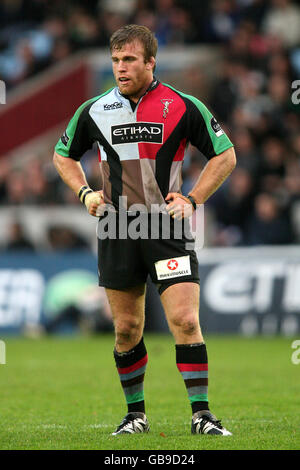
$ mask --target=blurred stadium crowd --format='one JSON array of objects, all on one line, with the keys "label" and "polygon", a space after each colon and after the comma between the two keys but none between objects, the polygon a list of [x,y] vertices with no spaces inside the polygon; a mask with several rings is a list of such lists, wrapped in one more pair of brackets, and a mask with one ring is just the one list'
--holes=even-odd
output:
[{"label": "blurred stadium crowd", "polygon": [[[210,228],[207,244],[213,246],[248,246],[261,244],[272,245],[298,243],[300,239],[298,224],[300,207],[300,105],[292,97],[295,92],[291,85],[300,77],[300,8],[297,3],[289,0],[213,0],[209,2],[187,0],[31,0],[3,0],[0,5],[0,76],[11,89],[28,78],[81,49],[107,47],[110,34],[125,23],[143,24],[154,30],[161,46],[181,46],[193,44],[212,44],[221,49],[223,58],[218,74],[206,95],[201,87],[205,81],[205,71],[200,71],[199,90],[195,81],[193,91],[213,112],[235,145],[238,161],[236,170],[221,188],[206,204]],[[70,192],[59,179],[48,156],[45,160],[37,156],[17,169],[5,158],[0,159],[0,205],[36,205],[79,204],[77,197]],[[189,147],[184,167],[184,194],[193,186],[203,164],[203,157],[194,149]],[[84,163],[91,187],[98,190],[98,159],[87,156]],[[20,226],[11,229],[11,237],[6,248],[27,245]],[[63,246],[78,247],[75,234],[59,238]]]}]

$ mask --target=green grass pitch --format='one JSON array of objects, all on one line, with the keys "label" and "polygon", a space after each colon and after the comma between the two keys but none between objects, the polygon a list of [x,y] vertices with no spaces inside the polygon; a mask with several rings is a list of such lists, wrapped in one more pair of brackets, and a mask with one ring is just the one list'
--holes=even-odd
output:
[{"label": "green grass pitch", "polygon": [[175,349],[171,336],[146,333],[145,338],[149,359],[145,380],[146,411],[152,429],[149,434],[112,437],[111,433],[127,411],[112,354],[113,336],[109,334],[91,337],[57,337],[36,339],[4,338],[6,345],[6,365],[0,365],[0,449],[39,449],[168,450],[237,449],[250,450],[300,449],[300,366],[292,363],[291,358],[293,351],[291,344],[294,339],[277,337],[244,338],[236,336],[206,336],[209,361],[209,397],[211,410],[234,435],[230,437],[190,435],[191,412],[184,384],[175,364]]}]

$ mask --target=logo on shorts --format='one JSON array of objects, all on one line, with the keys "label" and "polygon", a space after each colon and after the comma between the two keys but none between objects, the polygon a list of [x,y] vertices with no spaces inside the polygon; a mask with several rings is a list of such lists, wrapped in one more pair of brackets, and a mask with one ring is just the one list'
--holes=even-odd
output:
[{"label": "logo on shorts", "polygon": [[162,260],[155,263],[155,267],[158,280],[168,279],[176,277],[183,276],[191,275],[190,255],[180,257]]},{"label": "logo on shorts", "polygon": [[132,123],[121,125],[111,126],[111,137],[113,145],[117,144],[142,142],[157,143],[161,144],[163,141],[163,124],[159,123],[140,122],[136,123]]},{"label": "logo on shorts", "polygon": [[169,111],[169,108],[170,104],[175,100],[171,99],[162,99],[160,100],[163,105],[164,105],[163,112],[163,117],[165,120]]},{"label": "logo on shorts", "polygon": [[172,271],[176,269],[178,266],[178,262],[176,260],[172,259],[173,260],[168,261],[167,265],[168,269],[172,270]]}]

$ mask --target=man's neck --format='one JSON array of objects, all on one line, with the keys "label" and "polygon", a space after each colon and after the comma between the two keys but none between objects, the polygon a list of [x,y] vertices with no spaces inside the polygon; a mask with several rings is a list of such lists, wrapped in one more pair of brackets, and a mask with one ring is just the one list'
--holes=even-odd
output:
[{"label": "man's neck", "polygon": [[156,81],[155,77],[152,77],[150,81],[148,82],[146,86],[141,89],[137,95],[121,95],[123,96],[130,100],[132,102],[136,104],[137,104],[141,97],[145,95],[151,88],[154,81]]}]

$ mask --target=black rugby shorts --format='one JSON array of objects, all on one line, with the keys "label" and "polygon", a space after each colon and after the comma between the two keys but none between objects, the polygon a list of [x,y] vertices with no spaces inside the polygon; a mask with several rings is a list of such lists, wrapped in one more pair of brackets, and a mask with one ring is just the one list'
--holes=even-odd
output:
[{"label": "black rugby shorts", "polygon": [[[200,283],[198,263],[196,253],[192,248],[193,240],[187,229],[183,229],[183,221],[176,221],[166,214],[160,214],[157,228],[157,217],[155,224],[151,226],[151,216],[143,213],[143,217],[139,216],[141,224],[137,224],[137,216],[128,216],[126,222],[120,222],[116,214],[115,230],[109,232],[109,236],[103,235],[103,227],[98,232],[98,263],[99,285],[109,288],[120,290],[136,286],[146,282],[148,274],[150,275],[152,282],[157,285],[160,294],[169,286],[176,283],[187,282]],[[99,224],[104,222],[105,215],[99,218]],[[118,229],[122,224],[121,237]],[[137,232],[142,232],[139,237]]]}]

